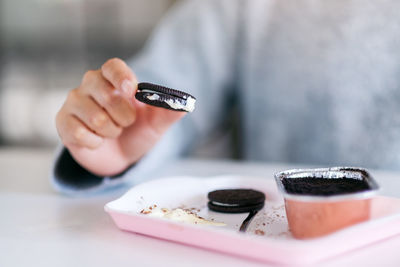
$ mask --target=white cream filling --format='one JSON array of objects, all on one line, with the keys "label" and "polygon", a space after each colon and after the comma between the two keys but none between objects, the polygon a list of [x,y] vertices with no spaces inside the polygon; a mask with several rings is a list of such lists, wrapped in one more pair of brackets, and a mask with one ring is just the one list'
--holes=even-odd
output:
[{"label": "white cream filling", "polygon": [[145,209],[140,213],[146,214],[149,216],[154,217],[163,218],[179,222],[182,222],[194,224],[198,224],[218,226],[226,226],[226,224],[221,222],[216,222],[208,220],[205,219],[190,211],[179,208],[174,209],[170,210],[165,208],[152,207],[152,209]]},{"label": "white cream filling", "polygon": [[238,204],[229,204],[223,203],[212,201],[211,202],[211,203],[217,206],[221,206],[232,207],[236,207],[241,205]]},{"label": "white cream filling", "polygon": [[179,109],[191,112],[195,109],[195,104],[196,100],[194,98],[190,97],[188,97],[186,101],[186,104],[183,104],[182,101],[180,101],[176,99],[168,99],[163,101],[168,104],[171,108],[179,110]]},{"label": "white cream filling", "polygon": [[[189,96],[188,98],[184,97],[186,100],[186,104],[185,104],[181,101],[177,99],[167,99],[162,102],[164,102],[168,104],[171,108],[178,110],[184,110],[188,112],[193,112],[195,108],[195,104],[196,100],[192,97]],[[145,97],[149,100],[154,101],[159,101],[161,96],[157,94],[150,90],[142,90],[142,92],[152,93],[152,94]]]},{"label": "white cream filling", "polygon": [[151,94],[153,95],[148,95],[146,98],[153,101],[161,99],[159,98],[161,97],[157,94]]},{"label": "white cream filling", "polygon": [[196,99],[193,98],[189,96],[187,100],[186,101],[186,110],[189,112],[193,112],[195,108]]}]

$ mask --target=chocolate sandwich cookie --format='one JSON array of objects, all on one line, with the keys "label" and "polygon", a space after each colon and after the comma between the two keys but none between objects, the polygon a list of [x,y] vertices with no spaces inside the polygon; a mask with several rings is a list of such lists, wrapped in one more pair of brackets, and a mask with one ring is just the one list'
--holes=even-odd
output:
[{"label": "chocolate sandwich cookie", "polygon": [[265,200],[265,196],[262,192],[251,189],[225,189],[221,190],[216,190],[208,193],[209,203],[208,201],[208,206],[211,210],[219,212],[230,213],[243,213],[248,212],[251,210],[259,210],[263,208]]},{"label": "chocolate sandwich cookie", "polygon": [[172,110],[179,111],[192,112],[195,108],[196,98],[189,94],[181,91],[150,83],[138,83],[138,89],[135,95],[135,98],[140,101],[147,104]]},{"label": "chocolate sandwich cookie", "polygon": [[209,209],[217,212],[228,213],[242,213],[249,212],[249,214],[243,222],[240,227],[239,231],[245,232],[247,228],[251,221],[258,212],[260,210],[264,207],[265,198],[265,194],[259,191],[251,189],[225,189],[221,190],[216,190],[208,193],[209,200],[208,205]]}]

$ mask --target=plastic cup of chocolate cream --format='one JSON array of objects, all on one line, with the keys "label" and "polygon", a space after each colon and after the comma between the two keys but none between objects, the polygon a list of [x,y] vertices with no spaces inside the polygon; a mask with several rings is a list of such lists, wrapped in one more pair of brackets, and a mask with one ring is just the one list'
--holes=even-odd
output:
[{"label": "plastic cup of chocolate cream", "polygon": [[349,167],[335,167],[331,168],[305,169],[295,169],[283,171],[275,174],[275,179],[279,190],[284,197],[286,213],[290,230],[294,237],[300,239],[314,238],[328,234],[351,225],[365,221],[370,218],[371,206],[371,199],[377,192],[379,188],[378,184],[365,169]]}]

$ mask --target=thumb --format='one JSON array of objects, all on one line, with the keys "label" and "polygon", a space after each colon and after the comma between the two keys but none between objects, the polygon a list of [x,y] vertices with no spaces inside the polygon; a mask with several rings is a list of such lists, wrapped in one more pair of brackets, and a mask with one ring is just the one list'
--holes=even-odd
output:
[{"label": "thumb", "polygon": [[123,152],[127,157],[129,162],[134,163],[150,150],[170,127],[171,126],[180,119],[185,116],[186,112],[180,112],[152,106],[140,102],[135,99],[134,102],[137,114],[135,123],[125,129],[119,140]]},{"label": "thumb", "polygon": [[176,122],[185,116],[187,112],[175,111],[166,109],[145,104],[137,101],[141,107],[138,108],[139,112],[138,117],[144,120],[143,122],[149,127],[156,133],[160,135],[167,131],[169,127],[170,127]]}]

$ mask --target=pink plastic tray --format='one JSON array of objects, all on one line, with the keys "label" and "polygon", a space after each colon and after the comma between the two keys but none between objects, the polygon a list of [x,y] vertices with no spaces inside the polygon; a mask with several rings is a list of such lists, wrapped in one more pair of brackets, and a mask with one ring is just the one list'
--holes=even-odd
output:
[{"label": "pink plastic tray", "polygon": [[[136,186],[118,199],[105,205],[105,209],[120,229],[217,251],[261,261],[288,264],[296,264],[313,263],[378,241],[400,233],[400,198],[377,197],[373,200],[371,220],[336,232],[327,236],[308,240],[297,240],[292,237],[289,231],[285,215],[283,200],[279,194],[273,180],[252,177],[220,176],[210,178],[178,177],[155,180]],[[253,220],[246,233],[239,233],[238,229],[247,214],[225,214],[209,211],[206,205],[208,192],[216,189],[241,188],[253,188],[264,192],[267,198],[265,207],[257,215]],[[226,223],[225,227],[195,225],[151,217],[140,213],[141,210],[155,204],[161,208],[165,207],[170,209],[184,206],[188,208],[196,208],[201,211],[197,213],[204,218]]]}]

